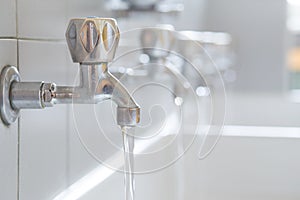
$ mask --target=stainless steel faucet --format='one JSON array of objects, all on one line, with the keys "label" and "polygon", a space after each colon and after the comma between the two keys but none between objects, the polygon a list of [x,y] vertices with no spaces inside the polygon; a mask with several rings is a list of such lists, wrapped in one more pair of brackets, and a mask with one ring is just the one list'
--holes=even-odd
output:
[{"label": "stainless steel faucet", "polygon": [[105,100],[112,99],[117,105],[117,123],[121,126],[135,126],[140,121],[140,109],[138,105],[124,87],[108,70],[108,63],[113,60],[118,44],[120,35],[116,20],[109,18],[88,17],[90,18],[77,18],[71,20],[66,32],[66,39],[73,61],[80,64],[79,68],[80,72],[80,82],[78,86],[57,86],[53,83],[35,82],[21,82],[17,68],[13,66],[7,66],[2,69],[0,80],[0,95],[1,93],[0,103],[1,117],[4,123],[8,125],[12,123],[17,119],[20,109],[30,109],[50,107],[56,104],[95,104]]},{"label": "stainless steel faucet", "polygon": [[[170,81],[173,88],[173,93],[183,93],[180,91],[178,83],[183,84],[188,81],[184,78],[182,68],[183,60],[176,51],[175,47],[177,42],[177,33],[172,25],[168,24],[159,24],[154,28],[144,29],[141,33],[140,40],[141,38],[141,45],[143,48],[143,54],[145,54],[150,58],[147,64],[147,68],[148,74],[152,77],[158,77],[159,74],[159,79],[162,79],[163,74],[171,74],[177,78]],[[156,65],[156,67],[149,67],[148,63]]]},{"label": "stainless steel faucet", "polygon": [[148,55],[149,56],[151,60],[155,60],[164,59],[168,56],[170,52],[173,48],[175,43],[175,29],[172,25],[168,24],[159,24],[154,27],[155,28],[150,28],[144,29],[141,33],[140,40],[141,38],[141,46],[143,49],[144,53]]}]

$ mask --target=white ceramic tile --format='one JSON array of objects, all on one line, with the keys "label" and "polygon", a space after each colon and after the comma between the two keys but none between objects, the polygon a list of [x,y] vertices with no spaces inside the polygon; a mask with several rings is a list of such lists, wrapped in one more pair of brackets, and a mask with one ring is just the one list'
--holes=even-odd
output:
[{"label": "white ceramic tile", "polygon": [[42,110],[27,110],[21,112],[20,135],[21,133],[20,152],[20,199],[31,199],[35,200],[42,199],[52,199],[54,195],[64,189],[66,185],[66,158],[67,130],[65,125],[66,117],[66,106],[58,106],[52,109]]},{"label": "white ceramic tile", "polygon": [[[253,199],[262,200],[299,199],[300,195],[299,189],[299,175],[298,171],[300,164],[299,159],[293,159],[299,157],[299,139],[275,138],[239,137],[229,137],[223,136],[213,152],[204,160],[199,160],[197,156],[201,144],[197,141],[193,144],[191,149],[185,156],[185,179],[184,183],[185,187],[185,199],[206,199],[210,200],[217,199],[226,199],[236,200],[243,199],[248,200]],[[242,129],[241,134],[244,134]]]},{"label": "white ceramic tile", "polygon": [[[0,120],[0,178],[1,176],[0,183],[0,199],[6,199],[17,200],[17,195],[18,165],[17,167],[18,161],[18,123],[16,122],[8,127],[6,126]],[[16,65],[17,61],[17,44],[15,40],[0,40],[0,70],[5,65],[9,64]]]},{"label": "white ceramic tile", "polygon": [[226,124],[235,125],[258,126],[272,126],[295,127],[299,127],[300,121],[298,115],[300,111],[300,107],[299,104],[290,102],[283,94],[282,92],[263,92],[265,93],[257,92],[250,93],[234,92],[227,92],[227,111]]},{"label": "white ceramic tile", "polygon": [[[96,160],[85,148],[86,146],[89,150],[89,151],[98,157],[96,152],[91,151],[91,144],[97,151],[101,153],[103,160],[107,159],[115,153],[111,147],[111,145],[102,134],[104,130],[114,142],[119,139],[121,139],[121,135],[119,130],[117,126],[112,125],[111,115],[111,105],[108,101],[97,105],[74,105],[73,109],[70,109],[69,119],[70,123],[70,143],[69,172],[70,184],[74,183],[97,167],[102,167],[101,163]],[[98,127],[97,120],[95,114],[96,112],[106,118],[105,122],[100,124],[103,125],[102,130]],[[99,109],[94,111],[94,106],[95,106]]]},{"label": "white ceramic tile", "polygon": [[70,18],[78,17],[95,16],[109,16],[105,11],[104,5],[104,1],[102,0],[97,1],[93,0],[88,0],[84,1],[80,0],[61,0],[47,1],[25,0],[18,1],[18,19],[19,37],[26,38],[33,38],[56,39],[65,39],[65,32]]},{"label": "white ceramic tile", "polygon": [[17,65],[17,44],[16,40],[8,40],[0,39],[0,65],[1,69],[4,65]]},{"label": "white ceramic tile", "polygon": [[[69,165],[69,178],[69,185],[71,185],[75,183],[83,177],[90,173],[93,169],[94,169],[101,165],[88,153],[81,142],[75,126],[74,125],[72,114],[72,110],[70,109],[69,119],[70,121],[69,142],[69,161],[68,159]],[[90,128],[89,131],[91,131]],[[85,116],[88,117],[90,116]]]},{"label": "white ceramic tile", "polygon": [[98,198],[99,199],[105,199],[116,200],[125,199],[124,184],[124,178],[123,174],[119,173],[116,173],[114,174],[102,183],[88,192],[83,195],[79,200],[94,200]]},{"label": "white ceramic tile", "polygon": [[27,80],[36,81],[54,82],[59,85],[68,85],[73,83],[75,79],[77,72],[78,68],[77,64],[73,63],[66,44],[65,42],[53,42],[29,41],[25,41],[21,40],[19,46],[20,48],[19,53],[20,51],[20,67],[19,65],[22,80],[27,81]]},{"label": "white ceramic tile", "polygon": [[[20,129],[21,138],[20,169],[20,199],[27,199],[36,200],[45,199],[53,199],[54,196],[65,189],[67,181],[67,151],[68,125],[67,114],[68,106],[64,105],[57,105],[52,108],[47,108],[43,110],[24,110],[21,112]],[[76,69],[72,64],[65,43],[42,42],[26,41],[20,41],[19,45],[20,73],[23,81],[35,81],[39,80],[55,82],[59,85],[64,85],[73,81],[70,77],[75,76]]]},{"label": "white ceramic tile", "polygon": [[78,0],[66,0],[67,4],[67,16],[68,18],[81,17],[93,16],[106,17],[112,17],[112,15],[106,8],[106,2],[108,1],[102,0],[84,0],[86,1]]},{"label": "white ceramic tile", "polygon": [[18,27],[19,37],[26,38],[52,38],[59,39],[64,38],[64,35],[66,27],[66,0],[41,1],[31,0],[18,0]]},{"label": "white ceramic tile", "polygon": [[14,0],[1,0],[0,13],[0,28],[1,26],[0,33],[0,37],[9,37],[16,36],[16,1]]}]

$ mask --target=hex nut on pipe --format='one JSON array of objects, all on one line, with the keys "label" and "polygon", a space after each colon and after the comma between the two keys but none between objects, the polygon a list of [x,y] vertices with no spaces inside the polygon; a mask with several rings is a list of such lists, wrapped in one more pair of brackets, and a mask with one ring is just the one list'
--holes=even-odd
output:
[{"label": "hex nut on pipe", "polygon": [[43,107],[52,107],[54,104],[54,95],[56,91],[56,84],[52,83],[43,83],[41,90],[42,94],[42,101]]}]

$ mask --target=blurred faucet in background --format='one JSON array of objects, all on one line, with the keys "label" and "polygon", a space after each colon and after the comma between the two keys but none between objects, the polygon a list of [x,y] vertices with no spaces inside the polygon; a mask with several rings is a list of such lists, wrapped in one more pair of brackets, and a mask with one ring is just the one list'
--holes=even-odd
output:
[{"label": "blurred faucet in background", "polygon": [[184,9],[183,2],[182,0],[108,0],[107,3],[107,8],[117,13],[121,11],[125,12],[140,11],[144,11],[162,13],[173,13],[180,12]]},{"label": "blurred faucet in background", "polygon": [[[232,37],[228,33],[218,32],[211,32],[189,31],[179,31],[177,35],[177,46],[179,54],[185,59],[182,69],[183,70],[183,74],[189,77],[192,85],[199,96],[205,83],[200,81],[194,70],[188,70],[192,67],[186,67],[186,65],[190,65],[190,63],[193,63],[195,68],[200,72],[203,79],[205,82],[204,78],[209,78],[218,77],[218,73],[220,73],[225,83],[231,83],[235,81],[236,77],[236,71],[232,68],[234,65],[235,55],[232,48]],[[199,87],[201,88],[199,91]]]}]

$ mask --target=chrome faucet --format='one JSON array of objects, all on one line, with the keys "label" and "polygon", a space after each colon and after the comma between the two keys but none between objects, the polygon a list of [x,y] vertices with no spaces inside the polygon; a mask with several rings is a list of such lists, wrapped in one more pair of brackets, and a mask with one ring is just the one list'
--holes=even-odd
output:
[{"label": "chrome faucet", "polygon": [[121,126],[135,126],[140,121],[140,109],[138,105],[124,87],[108,70],[108,63],[113,60],[118,44],[120,36],[119,30],[116,21],[110,18],[105,18],[92,17],[88,18],[79,18],[71,20],[66,32],[66,39],[73,61],[80,64],[79,68],[80,72],[80,82],[78,86],[57,86],[53,83],[35,82],[21,82],[17,68],[13,66],[7,66],[2,69],[0,80],[0,95],[1,93],[0,103],[1,117],[4,123],[8,125],[14,122],[19,115],[20,109],[31,109],[51,107],[55,104],[95,104],[105,100],[112,99],[117,105],[117,123]]},{"label": "chrome faucet", "polygon": [[183,86],[187,81],[185,77],[184,79],[182,65],[183,67],[183,60],[176,51],[175,47],[177,42],[177,33],[172,25],[168,24],[158,24],[155,28],[151,28],[145,29],[141,32],[140,38],[141,46],[143,49],[143,53],[149,57],[148,62],[142,64],[150,65],[147,63],[153,64],[157,67],[147,67],[148,74],[153,77],[157,77],[158,74],[160,79],[162,79],[163,74],[171,74],[177,78],[171,81],[170,81],[173,88],[173,93],[182,93],[178,85],[179,81]]},{"label": "chrome faucet", "polygon": [[158,24],[153,28],[149,28],[142,30],[140,37],[141,41],[141,47],[142,47],[145,54],[147,54],[152,61],[164,60],[167,56],[169,56],[170,51],[173,50],[175,42],[175,29],[172,25],[168,24]]}]

